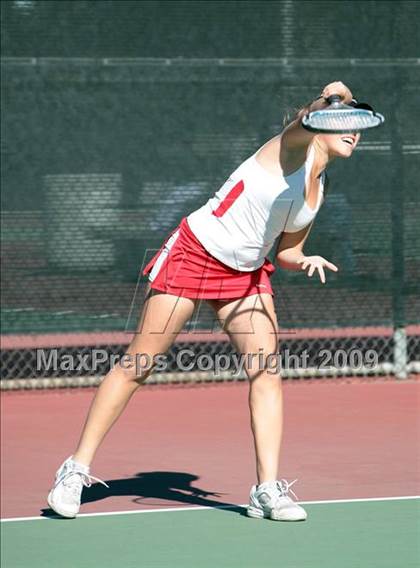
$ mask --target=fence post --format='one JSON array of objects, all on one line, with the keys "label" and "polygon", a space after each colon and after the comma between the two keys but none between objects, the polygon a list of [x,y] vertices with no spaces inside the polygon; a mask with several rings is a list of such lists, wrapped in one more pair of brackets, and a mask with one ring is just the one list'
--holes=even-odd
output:
[{"label": "fence post", "polygon": [[400,126],[400,111],[402,107],[402,92],[403,78],[402,73],[398,70],[394,76],[396,86],[392,108],[390,129],[391,133],[391,149],[394,160],[394,173],[390,199],[391,207],[392,239],[392,305],[393,335],[393,359],[394,375],[399,379],[407,379],[407,340],[405,326],[405,295],[404,220],[404,194],[405,190],[404,167],[403,144]]},{"label": "fence post", "polygon": [[399,379],[403,379],[407,378],[407,340],[406,331],[404,327],[394,327],[393,338],[393,360],[394,372],[395,376]]}]

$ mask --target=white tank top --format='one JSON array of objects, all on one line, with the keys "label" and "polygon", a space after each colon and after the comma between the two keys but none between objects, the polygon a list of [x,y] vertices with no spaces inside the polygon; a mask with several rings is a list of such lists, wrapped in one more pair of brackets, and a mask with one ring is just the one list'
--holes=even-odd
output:
[{"label": "white tank top", "polygon": [[315,149],[311,146],[305,163],[295,172],[287,176],[273,174],[264,169],[257,160],[256,153],[241,164],[211,199],[203,206],[189,215],[187,221],[192,231],[208,252],[223,263],[239,271],[254,271],[262,266],[265,258],[273,246],[276,239],[283,232],[297,232],[311,223],[319,210],[323,197],[324,173],[321,177],[317,203],[314,209],[310,208],[305,199],[305,188],[315,156]]}]

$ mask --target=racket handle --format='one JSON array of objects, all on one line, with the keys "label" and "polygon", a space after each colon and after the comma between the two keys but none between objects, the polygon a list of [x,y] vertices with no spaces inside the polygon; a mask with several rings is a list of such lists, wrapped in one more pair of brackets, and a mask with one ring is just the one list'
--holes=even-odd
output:
[{"label": "racket handle", "polygon": [[326,101],[327,99],[328,104],[332,105],[333,104],[341,103],[341,101],[342,97],[339,95],[335,95],[337,94],[327,97]]}]

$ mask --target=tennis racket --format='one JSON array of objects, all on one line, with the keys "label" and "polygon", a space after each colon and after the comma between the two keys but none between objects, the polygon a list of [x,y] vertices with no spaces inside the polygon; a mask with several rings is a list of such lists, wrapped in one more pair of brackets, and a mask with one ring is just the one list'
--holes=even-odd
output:
[{"label": "tennis racket", "polygon": [[348,105],[342,103],[340,95],[333,95],[327,98],[329,105],[327,108],[310,112],[302,118],[302,126],[309,131],[321,133],[346,133],[364,130],[377,127],[384,123],[385,120],[382,114],[377,113],[367,104],[354,102],[354,104]]}]

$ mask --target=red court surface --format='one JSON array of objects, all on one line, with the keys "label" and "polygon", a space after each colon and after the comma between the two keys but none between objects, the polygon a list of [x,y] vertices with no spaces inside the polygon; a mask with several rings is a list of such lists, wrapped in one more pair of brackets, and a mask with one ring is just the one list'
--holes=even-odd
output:
[{"label": "red court surface", "polygon": [[[203,505],[238,504],[247,502],[250,485],[255,482],[253,448],[249,424],[246,383],[174,387],[144,387],[134,398],[101,447],[92,469],[93,474],[110,483],[110,490],[97,485],[84,493],[83,513]],[[290,480],[297,478],[296,491],[301,501],[417,495],[420,487],[420,420],[419,415],[420,381],[337,381],[285,382],[285,424],[281,476]],[[94,390],[78,390],[4,393],[2,401],[2,518],[36,516],[47,506],[45,499],[56,469],[75,447]],[[221,496],[205,495],[214,491]]]}]

